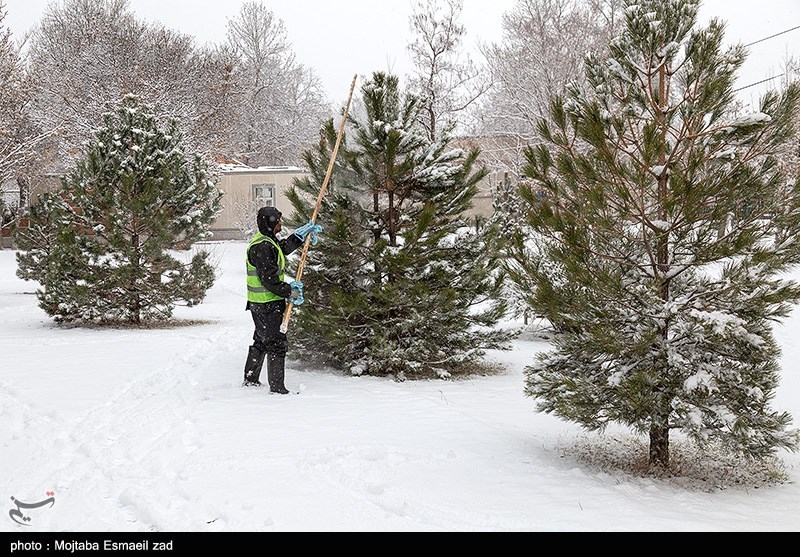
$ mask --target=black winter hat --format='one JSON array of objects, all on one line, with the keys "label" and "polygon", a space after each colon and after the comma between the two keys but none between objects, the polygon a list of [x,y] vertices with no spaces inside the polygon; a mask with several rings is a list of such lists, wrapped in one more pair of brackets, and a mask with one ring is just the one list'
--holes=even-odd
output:
[{"label": "black winter hat", "polygon": [[275,228],[282,217],[282,213],[275,207],[263,207],[258,211],[257,220],[258,230],[264,235],[273,234]]}]

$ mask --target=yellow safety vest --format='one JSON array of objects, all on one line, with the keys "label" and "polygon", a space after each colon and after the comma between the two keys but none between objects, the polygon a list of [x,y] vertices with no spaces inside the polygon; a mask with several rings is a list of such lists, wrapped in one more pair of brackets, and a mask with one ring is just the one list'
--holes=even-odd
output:
[{"label": "yellow safety vest", "polygon": [[266,241],[270,242],[278,251],[279,280],[283,281],[285,276],[286,260],[284,253],[278,244],[274,240],[259,233],[258,233],[249,244],[246,254],[247,274],[247,297],[248,301],[256,303],[266,303],[285,299],[273,293],[266,289],[262,283],[255,267],[250,263],[249,256],[250,248]]}]

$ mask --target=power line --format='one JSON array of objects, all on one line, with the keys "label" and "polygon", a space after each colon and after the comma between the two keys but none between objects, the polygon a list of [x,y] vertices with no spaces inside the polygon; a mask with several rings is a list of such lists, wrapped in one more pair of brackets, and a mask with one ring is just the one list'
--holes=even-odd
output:
[{"label": "power line", "polygon": [[765,41],[776,37],[790,32],[795,30],[800,29],[800,25],[792,28],[761,39],[748,44],[744,45],[745,48]]},{"label": "power line", "polygon": [[782,77],[786,75],[786,72],[781,74],[777,75],[763,80],[755,83],[753,83],[737,89],[735,89],[731,92],[737,92],[756,86],[773,80]]},{"label": "power line", "polygon": [[[763,38],[745,45],[743,46],[746,48],[751,46],[771,39],[796,30],[800,29],[800,25],[794,27],[777,33]],[[733,92],[737,92],[762,84],[787,75],[788,74],[784,73],[744,86],[737,89],[733,90]]]}]

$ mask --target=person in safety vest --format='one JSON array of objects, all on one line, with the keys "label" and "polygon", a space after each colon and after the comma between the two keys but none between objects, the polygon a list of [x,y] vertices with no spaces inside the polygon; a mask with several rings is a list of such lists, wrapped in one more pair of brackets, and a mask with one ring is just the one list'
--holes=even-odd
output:
[{"label": "person in safety vest", "polygon": [[297,229],[284,240],[278,240],[276,235],[282,230],[282,213],[272,206],[259,209],[257,217],[258,232],[248,245],[246,255],[247,277],[247,307],[255,324],[254,343],[250,347],[244,370],[244,386],[261,386],[259,379],[265,358],[267,362],[267,373],[270,393],[289,394],[284,384],[285,370],[285,358],[288,347],[288,337],[280,331],[287,300],[299,307],[303,302],[303,283],[296,281],[289,283],[285,282],[286,256],[304,244],[310,234],[313,245],[317,243],[317,235],[323,231],[322,227],[311,222]]}]

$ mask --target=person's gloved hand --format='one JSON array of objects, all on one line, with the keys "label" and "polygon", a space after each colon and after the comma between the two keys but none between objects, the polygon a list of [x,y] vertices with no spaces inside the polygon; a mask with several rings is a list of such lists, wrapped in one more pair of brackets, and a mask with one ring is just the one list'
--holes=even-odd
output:
[{"label": "person's gloved hand", "polygon": [[314,223],[313,220],[299,228],[294,231],[294,235],[299,239],[305,243],[307,236],[311,235],[311,241],[312,245],[316,245],[318,241],[318,234],[323,233],[323,227]]},{"label": "person's gloved hand", "polygon": [[293,305],[298,306],[302,305],[304,301],[303,290],[303,283],[300,281],[294,281],[290,283],[292,290],[292,296],[288,299]]}]

